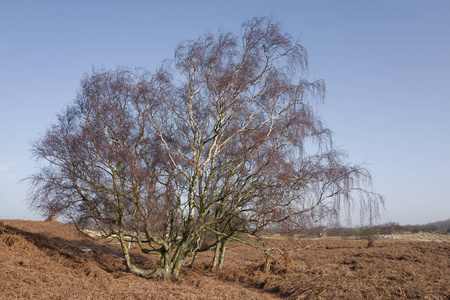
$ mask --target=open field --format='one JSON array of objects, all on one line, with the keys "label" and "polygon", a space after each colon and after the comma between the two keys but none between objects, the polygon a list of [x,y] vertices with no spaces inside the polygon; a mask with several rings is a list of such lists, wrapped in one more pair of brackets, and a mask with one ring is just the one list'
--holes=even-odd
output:
[{"label": "open field", "polygon": [[[203,253],[193,268],[184,268],[179,282],[147,280],[128,274],[121,259],[119,248],[115,245],[88,239],[78,233],[72,226],[56,222],[37,222],[13,220],[4,220],[0,228],[0,299],[155,299],[274,299],[278,298],[299,299],[450,299],[450,242],[378,242],[374,248],[366,248],[366,243],[362,241],[334,240],[300,240],[296,246],[300,248],[313,244],[308,249],[290,252],[290,258],[285,259],[281,256],[274,256],[271,274],[262,272],[263,254],[241,244],[230,244],[223,272],[214,273],[209,270],[212,252]],[[134,260],[138,263],[149,266],[156,263],[155,257],[140,256],[135,248]],[[269,239],[270,244],[292,249],[292,240],[284,239]]]},{"label": "open field", "polygon": [[432,241],[439,242],[450,242],[450,234],[440,234],[432,233],[421,232],[417,233],[410,233],[383,235],[380,237],[384,240],[399,241],[421,241],[428,242]]}]

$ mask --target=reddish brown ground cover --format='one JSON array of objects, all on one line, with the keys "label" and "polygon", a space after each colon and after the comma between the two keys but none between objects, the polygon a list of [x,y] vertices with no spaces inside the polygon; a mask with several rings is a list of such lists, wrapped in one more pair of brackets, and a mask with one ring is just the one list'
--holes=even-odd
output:
[{"label": "reddish brown ground cover", "polygon": [[[194,268],[184,268],[179,282],[147,280],[128,274],[120,257],[118,246],[88,239],[81,235],[71,226],[57,222],[36,222],[13,220],[4,220],[0,227],[0,299],[22,298],[31,299],[270,299],[277,298],[302,299],[450,299],[450,242],[378,242],[374,248],[366,248],[365,242],[338,240],[321,240],[312,247],[300,251],[290,252],[291,260],[285,260],[281,255],[274,255],[271,273],[264,273],[262,266],[264,257],[262,253],[240,244],[230,244],[223,272],[217,274],[209,270],[212,251],[202,254]],[[156,263],[152,258],[140,256],[136,248],[134,258],[137,263],[149,266]],[[292,249],[292,241],[288,239],[270,239],[271,244]],[[296,247],[301,248],[315,242],[302,239]]]}]

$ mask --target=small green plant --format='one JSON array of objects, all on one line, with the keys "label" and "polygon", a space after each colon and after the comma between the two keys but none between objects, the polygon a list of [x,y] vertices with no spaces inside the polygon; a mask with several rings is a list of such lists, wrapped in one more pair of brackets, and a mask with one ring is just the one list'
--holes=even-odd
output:
[{"label": "small green plant", "polygon": [[359,234],[363,239],[367,240],[368,243],[367,247],[370,248],[374,246],[374,244],[375,240],[379,238],[379,232],[378,228],[374,227],[362,227]]}]

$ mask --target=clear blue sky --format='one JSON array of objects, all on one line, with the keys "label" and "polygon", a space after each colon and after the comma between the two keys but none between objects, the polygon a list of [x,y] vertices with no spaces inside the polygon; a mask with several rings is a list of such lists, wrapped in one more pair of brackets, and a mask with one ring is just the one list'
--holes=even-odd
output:
[{"label": "clear blue sky", "polygon": [[450,219],[450,1],[387,0],[383,1],[241,1],[93,1],[0,1],[0,219],[17,218],[39,220],[40,216],[31,214],[24,201],[29,184],[17,182],[34,171],[35,163],[29,153],[30,143],[36,140],[55,119],[55,115],[75,98],[82,75],[93,66],[111,68],[118,66],[143,67],[154,70],[161,60],[172,57],[174,46],[186,39],[194,39],[207,31],[216,32],[219,27],[237,33],[243,20],[257,16],[271,16],[279,22],[308,49],[311,79],[325,79],[327,86],[326,104],[318,108],[335,135],[335,144],[348,151],[352,163],[362,163],[372,171],[375,191],[386,197],[386,211],[381,221],[393,221],[408,225]]}]

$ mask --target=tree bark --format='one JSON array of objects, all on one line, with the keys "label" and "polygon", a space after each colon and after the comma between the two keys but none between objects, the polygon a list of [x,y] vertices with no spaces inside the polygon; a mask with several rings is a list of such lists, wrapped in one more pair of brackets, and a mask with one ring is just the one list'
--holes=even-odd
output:
[{"label": "tree bark", "polygon": [[270,255],[266,250],[265,252],[265,256],[264,271],[265,273],[269,273],[270,271]]},{"label": "tree bark", "polygon": [[227,239],[223,241],[220,248],[220,254],[219,258],[218,269],[219,271],[222,270],[223,265],[225,257],[225,253],[227,246],[229,242],[229,240]]},{"label": "tree bark", "polygon": [[219,259],[220,249],[222,244],[219,240],[216,245],[214,254],[213,258],[212,267],[213,270],[217,270],[218,265],[219,261]]},{"label": "tree bark", "polygon": [[[145,278],[156,278],[167,279],[171,278],[173,273],[170,267],[169,256],[167,255],[164,256],[164,268],[147,269],[143,269],[136,266],[132,264],[130,255],[129,250],[127,246],[127,242],[124,237],[123,233],[119,233],[119,239],[124,256],[126,265],[128,269],[132,274]],[[179,268],[176,273],[176,276],[178,276]],[[177,279],[177,277],[173,279]]]}]

